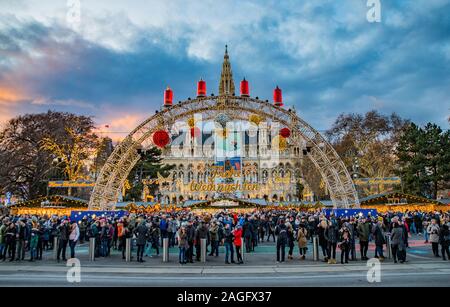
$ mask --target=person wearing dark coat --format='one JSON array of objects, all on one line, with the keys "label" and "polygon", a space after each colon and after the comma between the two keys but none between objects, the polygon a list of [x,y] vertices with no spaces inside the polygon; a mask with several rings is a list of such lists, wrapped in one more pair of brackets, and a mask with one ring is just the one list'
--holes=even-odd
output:
[{"label": "person wearing dark coat", "polygon": [[259,235],[258,231],[260,223],[259,219],[257,218],[252,218],[254,219],[250,220],[250,224],[252,224],[251,231],[252,229],[252,241],[251,250],[254,251],[254,248],[257,246],[258,242],[258,235]]},{"label": "person wearing dark coat", "polygon": [[368,260],[367,254],[369,243],[369,238],[371,230],[371,225],[369,220],[364,218],[362,218],[358,224],[357,229],[358,234],[359,238],[360,249],[361,257],[362,260]]},{"label": "person wearing dark coat", "polygon": [[26,245],[28,244],[29,240],[30,230],[24,219],[20,219],[17,224],[17,236],[16,243],[17,249],[16,253],[17,257],[16,259],[17,261],[22,260],[24,260],[25,254]]},{"label": "person wearing dark coat", "polygon": [[336,264],[336,249],[339,236],[339,230],[337,222],[334,217],[332,217],[328,224],[328,227],[325,232],[324,235],[327,242],[327,248],[328,264]]},{"label": "person wearing dark coat", "polygon": [[57,257],[57,261],[60,261],[61,253],[62,255],[62,260],[66,262],[66,251],[67,245],[69,240],[70,228],[68,221],[69,220],[63,220],[59,226],[57,227],[58,233],[58,244]]},{"label": "person wearing dark coat", "polygon": [[349,247],[350,255],[350,259],[351,261],[355,261],[356,259],[356,248],[355,239],[357,235],[356,234],[356,229],[354,219],[355,218],[351,217],[349,223],[345,226],[348,228],[350,237]]},{"label": "person wearing dark coat", "polygon": [[446,224],[442,224],[444,225],[440,228],[439,237],[439,242],[441,246],[441,251],[443,260],[447,260],[446,258],[446,254],[449,260],[450,260],[450,253],[449,249],[450,243],[450,235],[449,226]]},{"label": "person wearing dark coat", "polygon": [[243,224],[243,233],[244,235],[246,252],[249,253],[251,252],[252,244],[253,226],[253,224],[246,218]]},{"label": "person wearing dark coat", "polygon": [[3,251],[3,255],[2,260],[5,261],[8,254],[11,254],[9,262],[10,261],[14,261],[15,259],[16,245],[16,240],[17,230],[16,226],[14,222],[10,222],[8,221],[7,227],[5,235],[5,247]]},{"label": "person wearing dark coat", "polygon": [[204,222],[202,221],[200,221],[200,223],[196,230],[195,238],[196,244],[196,260],[199,261],[200,261],[201,251],[201,239],[207,239],[208,237],[208,229]]},{"label": "person wearing dark coat", "polygon": [[402,227],[397,223],[393,223],[392,225],[391,240],[392,256],[393,254],[394,263],[397,263],[397,258],[402,263],[406,261],[406,252],[405,237],[404,239],[405,234]]},{"label": "person wearing dark coat", "polygon": [[161,235],[161,231],[159,226],[157,222],[153,222],[151,227],[150,230],[150,237],[151,243],[152,248],[155,248],[157,257],[159,254],[159,239]]},{"label": "person wearing dark coat", "polygon": [[[277,241],[276,245],[277,251],[277,262],[284,262],[285,260],[285,249],[287,241],[287,227],[283,219],[280,219],[275,229],[275,234],[277,237]],[[280,258],[280,254],[281,252],[281,256]]]},{"label": "person wearing dark coat", "polygon": [[193,263],[194,246],[195,236],[195,228],[192,221],[189,221],[186,229],[187,239],[188,246],[186,252],[186,256],[187,262],[192,263]]},{"label": "person wearing dark coat", "polygon": [[383,249],[383,245],[386,243],[385,240],[383,228],[383,218],[379,217],[377,223],[374,228],[373,234],[375,243],[375,254],[374,258],[378,258],[382,261],[384,260]]},{"label": "person wearing dark coat", "polygon": [[294,243],[295,239],[294,240],[295,231],[291,223],[287,223],[287,241],[289,249],[288,252],[288,259],[292,260],[293,258]]},{"label": "person wearing dark coat", "polygon": [[148,237],[149,235],[149,230],[145,223],[145,220],[142,220],[139,224],[134,231],[135,236],[136,235],[137,255],[137,261],[140,262],[146,262],[143,259],[144,248]]},{"label": "person wearing dark coat", "polygon": [[273,238],[273,242],[275,242],[275,232],[276,222],[272,219],[274,218],[270,217],[268,223],[267,222],[268,228],[267,232],[268,232],[267,242],[269,242],[271,235]]}]

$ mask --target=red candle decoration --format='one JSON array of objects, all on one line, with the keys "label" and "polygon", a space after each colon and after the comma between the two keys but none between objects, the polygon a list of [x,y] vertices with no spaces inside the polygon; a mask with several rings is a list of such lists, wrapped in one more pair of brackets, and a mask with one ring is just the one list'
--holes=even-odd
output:
[{"label": "red candle decoration", "polygon": [[205,97],[206,95],[206,82],[201,79],[202,80],[198,81],[197,92],[197,97]]},{"label": "red candle decoration", "polygon": [[283,106],[282,97],[282,91],[277,85],[276,89],[274,89],[273,97],[274,99],[274,105],[277,106]]},{"label": "red candle decoration", "polygon": [[159,130],[155,132],[154,131],[152,138],[154,144],[158,147],[163,148],[169,143],[170,139],[169,134],[164,130]]},{"label": "red candle decoration", "polygon": [[200,129],[197,127],[192,127],[191,129],[190,127],[191,138],[198,137],[200,136]]},{"label": "red candle decoration", "polygon": [[290,129],[285,127],[286,128],[282,128],[279,133],[279,135],[283,137],[284,138],[289,138],[289,137],[291,133]]},{"label": "red candle decoration", "polygon": [[173,92],[170,88],[169,86],[168,86],[164,93],[164,106],[168,106],[166,107],[172,106],[173,102]]},{"label": "red candle decoration", "polygon": [[249,86],[248,82],[245,78],[244,76],[244,79],[241,81],[240,86],[240,92],[241,96],[248,97],[249,95]]}]

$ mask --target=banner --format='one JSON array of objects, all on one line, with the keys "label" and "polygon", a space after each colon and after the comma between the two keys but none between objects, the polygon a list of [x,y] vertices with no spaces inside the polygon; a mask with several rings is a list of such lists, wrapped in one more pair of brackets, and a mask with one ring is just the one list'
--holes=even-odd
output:
[{"label": "banner", "polygon": [[75,221],[77,222],[81,221],[85,215],[89,221],[90,220],[98,217],[105,218],[120,218],[129,214],[127,213],[129,212],[120,210],[118,211],[71,211],[70,218],[71,221]]},{"label": "banner", "polygon": [[322,213],[327,217],[329,217],[333,211],[335,217],[357,217],[355,218],[362,217],[366,217],[370,215],[370,216],[374,217],[378,216],[378,213],[376,209],[322,209]]}]

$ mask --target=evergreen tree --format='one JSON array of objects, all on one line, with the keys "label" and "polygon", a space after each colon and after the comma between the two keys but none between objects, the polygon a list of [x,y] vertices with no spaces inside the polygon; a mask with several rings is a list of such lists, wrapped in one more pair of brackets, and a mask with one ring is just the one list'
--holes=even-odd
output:
[{"label": "evergreen tree", "polygon": [[414,124],[410,124],[400,139],[396,152],[398,159],[399,168],[398,173],[402,179],[402,186],[404,192],[427,197],[436,198],[438,194],[439,189],[448,187],[450,179],[450,131],[443,132],[441,128],[434,124],[428,123],[423,129]]},{"label": "evergreen tree", "polygon": [[[128,180],[131,184],[131,189],[127,191],[126,195],[124,196],[124,200],[131,201],[141,200],[144,187],[142,180],[145,179],[156,179],[158,172],[161,176],[166,177],[170,174],[170,170],[175,167],[172,165],[162,165],[162,151],[156,147],[153,147],[148,150],[141,152],[141,158],[131,171],[128,177]],[[148,185],[150,195],[155,195],[158,193],[158,189],[159,185],[155,183],[155,184]]]}]

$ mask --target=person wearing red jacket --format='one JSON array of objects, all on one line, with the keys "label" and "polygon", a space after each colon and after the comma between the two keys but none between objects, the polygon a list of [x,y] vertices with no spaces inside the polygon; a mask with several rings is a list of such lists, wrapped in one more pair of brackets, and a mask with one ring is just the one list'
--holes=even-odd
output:
[{"label": "person wearing red jacket", "polygon": [[234,243],[236,250],[238,264],[242,264],[243,263],[242,254],[241,256],[242,240],[242,233],[243,235],[242,227],[239,225],[238,224],[233,232],[234,238]]}]

